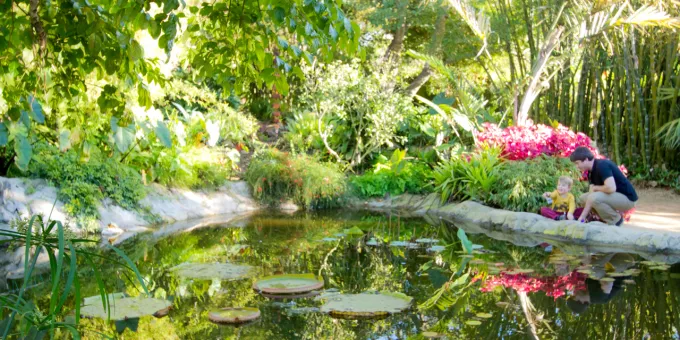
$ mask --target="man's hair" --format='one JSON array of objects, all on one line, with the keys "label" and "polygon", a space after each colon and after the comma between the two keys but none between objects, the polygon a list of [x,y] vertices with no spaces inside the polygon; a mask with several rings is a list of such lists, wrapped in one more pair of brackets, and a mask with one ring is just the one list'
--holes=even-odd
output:
[{"label": "man's hair", "polygon": [[579,161],[592,160],[594,159],[594,156],[592,152],[586,147],[580,146],[582,147],[578,147],[571,153],[570,158],[571,162]]},{"label": "man's hair", "polygon": [[559,183],[567,185],[571,188],[573,184],[573,182],[572,178],[565,176],[560,176],[558,182]]}]

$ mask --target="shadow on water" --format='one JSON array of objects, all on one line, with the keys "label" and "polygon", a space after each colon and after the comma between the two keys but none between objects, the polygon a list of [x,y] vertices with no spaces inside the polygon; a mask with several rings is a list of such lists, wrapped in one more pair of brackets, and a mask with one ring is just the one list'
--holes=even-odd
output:
[{"label": "shadow on water", "polygon": [[[172,299],[174,307],[166,318],[143,317],[127,326],[110,322],[98,319],[83,319],[84,338],[100,338],[99,332],[128,339],[213,339],[220,338],[265,339],[416,339],[438,336],[453,339],[575,339],[677,339],[680,320],[680,265],[652,262],[631,254],[591,254],[544,243],[516,245],[507,241],[499,241],[482,234],[467,234],[475,250],[469,255],[454,226],[442,222],[358,212],[332,211],[323,213],[299,213],[291,215],[263,211],[240,221],[169,235],[159,238],[148,232],[128,240],[119,246],[136,262],[154,297]],[[279,273],[313,273],[323,278],[326,288],[348,293],[371,291],[401,292],[414,298],[413,308],[379,320],[341,320],[317,312],[323,301],[312,298],[271,300],[251,290],[256,278]],[[168,269],[185,262],[232,262],[254,266],[258,275],[238,280],[187,280],[172,275]],[[261,319],[237,327],[212,324],[208,319],[209,310],[232,306],[259,307]],[[139,295],[139,288],[123,272],[102,268],[108,285],[131,295]],[[96,284],[85,277],[81,279],[83,296],[96,295]]]}]

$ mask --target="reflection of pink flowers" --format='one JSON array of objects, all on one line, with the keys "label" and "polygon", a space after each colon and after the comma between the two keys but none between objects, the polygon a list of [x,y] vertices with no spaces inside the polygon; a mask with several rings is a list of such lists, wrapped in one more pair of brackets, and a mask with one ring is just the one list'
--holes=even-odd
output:
[{"label": "reflection of pink flowers", "polygon": [[480,290],[483,292],[489,292],[500,286],[513,289],[519,292],[532,292],[543,291],[547,296],[551,296],[556,299],[566,294],[566,291],[577,291],[586,289],[585,282],[587,275],[575,271],[567,275],[563,276],[543,277],[533,277],[526,274],[514,274],[502,273],[496,276],[490,276],[484,281]]}]

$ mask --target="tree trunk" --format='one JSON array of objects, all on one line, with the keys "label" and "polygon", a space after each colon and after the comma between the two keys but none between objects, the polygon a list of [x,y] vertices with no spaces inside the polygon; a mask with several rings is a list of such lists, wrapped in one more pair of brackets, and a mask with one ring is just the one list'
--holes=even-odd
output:
[{"label": "tree trunk", "polygon": [[395,63],[398,61],[401,51],[403,47],[403,43],[406,33],[408,29],[408,25],[406,21],[406,9],[408,4],[408,0],[399,0],[397,4],[396,10],[398,18],[397,26],[393,34],[393,38],[385,53],[383,57],[383,61],[387,61],[389,63]]},{"label": "tree trunk", "polygon": [[[440,49],[445,29],[446,20],[449,16],[443,10],[437,18],[433,35],[432,40],[428,49],[428,53],[431,55],[436,55]],[[419,90],[429,79],[434,71],[427,62],[423,68],[420,74],[410,83],[405,92],[408,97],[413,97]]]},{"label": "tree trunk", "polygon": [[429,64],[427,62],[421,72],[410,84],[405,91],[405,94],[409,97],[413,97],[419,90],[430,78],[433,72]]},{"label": "tree trunk", "polygon": [[561,27],[557,27],[549,36],[544,45],[539,53],[538,58],[534,67],[530,84],[526,91],[521,103],[520,110],[514,120],[516,125],[520,126],[528,124],[528,117],[529,109],[541,90],[539,81],[546,67],[553,50],[558,45],[560,37],[565,28]]},{"label": "tree trunk", "polygon": [[30,21],[34,31],[34,43],[38,43],[40,54],[43,55],[46,50],[47,40],[43,25],[40,19],[38,12],[39,0],[31,0],[29,6],[29,13]]}]

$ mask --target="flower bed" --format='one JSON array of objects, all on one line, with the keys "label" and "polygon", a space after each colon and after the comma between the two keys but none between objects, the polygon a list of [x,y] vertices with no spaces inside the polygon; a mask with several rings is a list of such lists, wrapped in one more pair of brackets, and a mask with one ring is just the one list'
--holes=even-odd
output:
[{"label": "flower bed", "polygon": [[[585,134],[573,132],[568,128],[560,124],[555,127],[539,124],[524,126],[512,126],[505,128],[500,128],[497,124],[483,123],[483,130],[476,134],[478,148],[488,146],[501,148],[503,158],[513,161],[532,159],[542,155],[567,158],[577,147],[584,146],[589,148],[598,160],[607,158],[600,154],[597,148],[593,147],[591,138]],[[621,213],[628,222],[636,208]],[[628,175],[628,171],[624,164],[618,167],[626,177]],[[587,181],[588,175],[586,171],[580,180]]]}]

